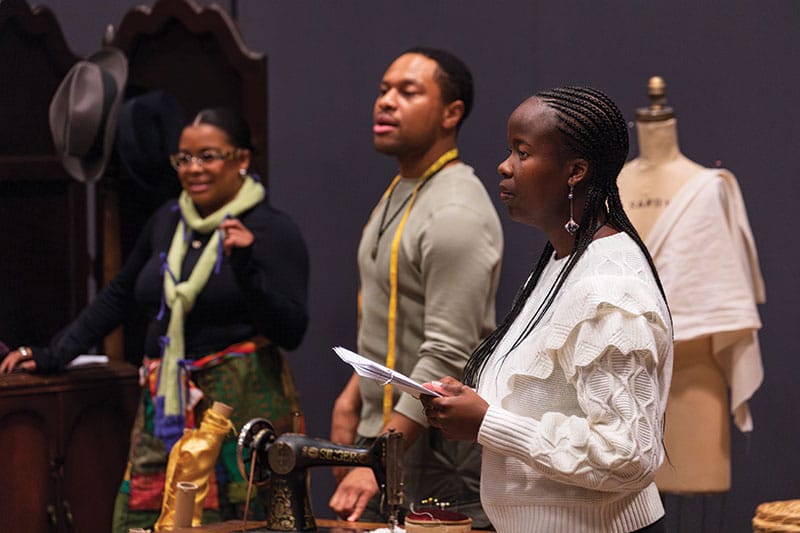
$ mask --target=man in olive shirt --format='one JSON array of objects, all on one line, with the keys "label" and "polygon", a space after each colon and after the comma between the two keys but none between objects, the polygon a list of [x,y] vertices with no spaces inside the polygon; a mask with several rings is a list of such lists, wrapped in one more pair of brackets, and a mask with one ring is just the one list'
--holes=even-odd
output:
[{"label": "man in olive shirt", "polygon": [[[361,294],[361,308],[358,342],[358,353],[387,365],[421,383],[436,380],[445,375],[460,377],[467,359],[482,338],[493,330],[495,322],[494,306],[502,253],[502,232],[498,216],[484,187],[471,168],[459,160],[456,143],[457,133],[472,104],[472,77],[466,66],[450,53],[434,49],[414,48],[399,56],[384,74],[374,109],[373,139],[376,150],[396,158],[400,172],[376,206],[362,234],[358,254]],[[382,384],[353,375],[334,404],[331,440],[342,444],[365,443],[391,428],[405,434],[405,506],[420,506],[420,499],[431,497],[450,502],[451,508],[472,516],[474,527],[488,526],[479,498],[480,451],[474,443],[446,441],[438,430],[429,428],[420,402],[404,392],[385,396]],[[376,501],[378,485],[370,468],[336,471],[340,483],[329,504],[340,517],[352,520],[382,521]]]}]

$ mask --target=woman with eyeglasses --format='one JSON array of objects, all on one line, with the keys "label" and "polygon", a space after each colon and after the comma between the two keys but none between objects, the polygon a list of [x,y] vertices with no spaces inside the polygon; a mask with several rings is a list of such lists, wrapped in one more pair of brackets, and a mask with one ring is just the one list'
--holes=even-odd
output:
[{"label": "woman with eyeglasses", "polygon": [[[85,310],[46,347],[22,347],[9,353],[0,365],[2,374],[17,369],[39,372],[57,372],[78,355],[87,352],[132,313],[143,313],[147,319],[143,370],[146,377],[140,411],[133,433],[129,467],[115,506],[114,531],[153,527],[161,509],[166,462],[170,448],[215,400],[234,407],[232,421],[237,428],[256,416],[271,420],[278,434],[291,429],[299,419],[299,406],[291,372],[279,349],[296,349],[303,337],[307,323],[308,256],[303,237],[289,217],[269,204],[264,186],[248,172],[252,148],[249,125],[232,109],[216,108],[202,110],[181,132],[178,153],[170,157],[183,189],[178,199],[161,206],[147,222],[122,270]],[[235,469],[217,468],[217,481],[226,483],[207,497],[205,506],[212,509],[202,522],[236,517],[244,501],[246,484]],[[223,446],[219,464],[235,465],[235,442],[229,439]]]}]

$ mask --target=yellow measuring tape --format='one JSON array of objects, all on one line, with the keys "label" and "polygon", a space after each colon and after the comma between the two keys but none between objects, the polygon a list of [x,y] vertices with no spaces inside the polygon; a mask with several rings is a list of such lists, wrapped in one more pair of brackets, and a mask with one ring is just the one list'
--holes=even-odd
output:
[{"label": "yellow measuring tape", "polygon": [[[397,314],[398,296],[398,265],[399,247],[402,234],[419,189],[432,177],[447,164],[458,158],[458,150],[454,148],[441,156],[423,173],[411,194],[410,199],[396,230],[392,241],[389,272],[390,286],[387,332],[387,347],[386,366],[391,369],[395,369],[396,355]],[[383,420],[384,426],[389,422],[393,408],[393,388],[391,384],[387,384],[384,388],[383,405]],[[401,178],[398,174],[382,197],[388,201],[388,197]]]}]

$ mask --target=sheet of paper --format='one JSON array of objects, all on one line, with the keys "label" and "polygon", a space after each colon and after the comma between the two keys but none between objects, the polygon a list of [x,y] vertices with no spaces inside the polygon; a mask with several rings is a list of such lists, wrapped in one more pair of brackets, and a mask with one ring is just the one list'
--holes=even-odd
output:
[{"label": "sheet of paper", "polygon": [[383,365],[377,363],[345,348],[341,347],[334,347],[333,350],[343,361],[351,365],[359,375],[379,382],[384,385],[391,384],[410,394],[415,398],[419,398],[421,394],[426,394],[439,397],[441,394],[430,390],[399,372],[394,371]]},{"label": "sheet of paper", "polygon": [[98,355],[84,354],[78,356],[67,364],[67,368],[79,367],[91,364],[107,364],[109,360],[108,356],[104,355]]}]

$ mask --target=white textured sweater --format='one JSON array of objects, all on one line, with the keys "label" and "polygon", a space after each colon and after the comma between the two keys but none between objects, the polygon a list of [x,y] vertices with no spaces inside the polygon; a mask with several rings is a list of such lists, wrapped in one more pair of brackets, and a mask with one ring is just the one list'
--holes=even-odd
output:
[{"label": "white textured sweater", "polygon": [[532,333],[512,352],[507,353],[539,307],[568,258],[551,259],[524,308],[480,376],[478,392],[490,405],[477,437],[483,448],[481,499],[487,513],[498,532],[629,532],[653,523],[665,513],[652,477],[663,460],[662,423],[670,382],[672,362],[672,334],[669,314],[644,256],[628,235],[621,233],[594,241],[574,268],[551,306]]}]

